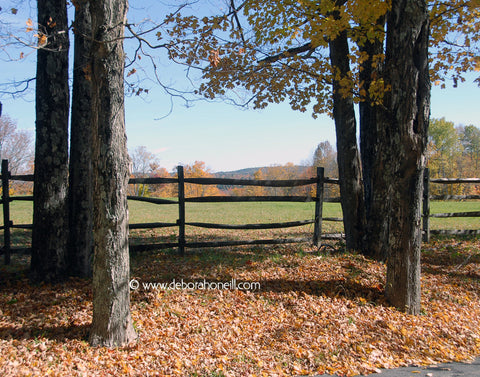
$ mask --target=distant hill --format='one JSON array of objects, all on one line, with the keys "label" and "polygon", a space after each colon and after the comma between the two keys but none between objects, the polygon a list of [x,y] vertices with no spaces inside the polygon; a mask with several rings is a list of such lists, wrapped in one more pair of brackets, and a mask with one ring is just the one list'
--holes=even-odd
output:
[{"label": "distant hill", "polygon": [[[233,171],[219,172],[213,173],[214,176],[218,178],[236,178],[253,179],[255,173],[260,169],[265,177],[270,176],[269,171],[279,167],[272,166],[274,167],[257,167],[241,169]],[[307,166],[296,165],[294,166],[289,166],[288,168],[290,172],[294,169],[294,175],[300,177],[311,167]]]},{"label": "distant hill", "polygon": [[[263,179],[293,179],[305,177],[305,174],[310,167],[306,166],[299,166],[294,165],[290,166],[282,166],[262,167],[246,168],[233,171],[212,173],[216,178],[245,179],[249,179],[253,180],[255,173],[260,169],[262,172]],[[217,188],[228,194],[232,189],[241,187],[243,186],[218,185]]]}]

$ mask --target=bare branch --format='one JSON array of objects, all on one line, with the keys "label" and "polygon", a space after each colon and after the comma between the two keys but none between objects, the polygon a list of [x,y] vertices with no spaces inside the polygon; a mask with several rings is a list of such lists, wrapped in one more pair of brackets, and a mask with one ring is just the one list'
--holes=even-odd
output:
[{"label": "bare branch", "polygon": [[240,22],[238,15],[238,11],[242,9],[244,7],[245,3],[244,1],[238,8],[235,6],[235,0],[230,0],[231,13],[232,13],[234,18],[237,25],[238,30],[240,34],[241,39],[245,47],[246,43],[243,28]]},{"label": "bare branch", "polygon": [[30,83],[34,82],[37,79],[34,77],[32,78],[26,79],[21,81],[17,81],[8,83],[4,83],[0,84],[0,88],[4,87],[7,89],[0,89],[0,94],[5,95],[10,95],[14,98],[19,95],[24,93],[29,89]]}]

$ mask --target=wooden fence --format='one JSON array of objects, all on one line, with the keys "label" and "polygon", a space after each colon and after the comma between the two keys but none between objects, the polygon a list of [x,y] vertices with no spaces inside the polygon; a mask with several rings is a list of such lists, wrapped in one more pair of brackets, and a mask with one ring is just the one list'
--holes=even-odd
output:
[{"label": "wooden fence", "polygon": [[440,213],[430,214],[430,201],[449,201],[472,200],[480,200],[480,195],[430,195],[430,186],[432,183],[445,185],[466,184],[480,184],[480,178],[463,178],[459,179],[451,178],[440,178],[430,179],[429,169],[427,167],[424,174],[423,210],[423,242],[429,242],[431,234],[440,235],[480,235],[480,230],[464,230],[454,229],[432,230],[430,229],[429,218],[455,218],[480,217],[480,211],[448,213]]},{"label": "wooden fence", "polygon": [[[178,166],[177,171],[177,178],[131,178],[128,184],[176,184],[178,188],[178,196],[174,199],[166,199],[150,197],[128,196],[128,199],[162,205],[178,205],[178,218],[176,222],[161,222],[129,224],[129,229],[150,229],[172,227],[178,227],[178,236],[176,242],[170,242],[150,244],[138,244],[129,246],[131,251],[142,251],[169,248],[178,248],[180,255],[184,254],[186,248],[197,248],[246,245],[279,244],[310,242],[319,247],[322,239],[341,239],[343,234],[322,234],[322,221],[342,221],[342,218],[324,218],[322,214],[323,202],[339,202],[341,198],[323,198],[325,184],[338,184],[338,180],[324,177],[324,167],[317,168],[317,176],[309,179],[283,180],[261,180],[214,178],[184,178],[183,166]],[[186,210],[185,203],[246,202],[311,202],[315,202],[315,209],[311,219],[278,223],[246,224],[237,225],[195,222],[187,222],[185,214]],[[287,228],[303,226],[309,224],[314,224],[313,236],[309,237],[288,238],[197,242],[186,242],[186,226],[216,229],[229,229],[242,230]],[[311,185],[316,185],[316,197],[306,196],[223,196],[185,197],[185,187],[186,183],[204,185],[227,185],[250,186],[279,187],[295,187]],[[10,262],[10,254],[19,252],[28,253],[29,249],[11,248],[11,229],[32,229],[32,224],[13,224],[10,218],[10,202],[17,200],[26,200],[33,201],[33,196],[9,196],[10,181],[33,181],[33,175],[11,175],[8,169],[8,161],[3,160],[1,174],[3,193],[0,202],[3,206],[4,224],[0,229],[4,231],[4,245],[1,251],[4,255],[6,265]]]},{"label": "wooden fence", "polygon": [[[185,248],[196,248],[230,246],[311,242],[315,245],[319,246],[322,238],[327,239],[341,238],[342,234],[322,234],[322,221],[342,221],[342,218],[323,218],[322,213],[323,203],[327,201],[339,201],[339,198],[328,199],[323,197],[325,183],[338,184],[338,180],[324,177],[324,168],[318,168],[316,177],[308,179],[284,180],[260,180],[217,178],[184,178],[183,167],[178,166],[177,178],[131,178],[129,184],[159,184],[172,183],[178,185],[178,196],[177,200],[137,197],[129,197],[130,200],[136,200],[159,204],[177,204],[179,210],[177,223],[155,223],[131,224],[129,229],[139,229],[169,227],[178,227],[178,241],[174,243],[168,243],[137,245],[132,245],[132,250],[145,250],[178,247],[180,255],[184,253]],[[278,223],[246,224],[239,225],[195,222],[185,222],[185,203],[252,202],[310,202],[315,201],[315,210],[311,219]],[[261,229],[273,229],[303,226],[314,223],[314,229],[312,237],[296,238],[243,240],[228,241],[186,242],[185,233],[186,226],[214,229],[246,230]],[[226,185],[249,186],[280,187],[294,187],[312,185],[316,185],[316,196],[209,196],[186,198],[184,189],[186,183],[202,185]]]},{"label": "wooden fence", "polygon": [[[322,221],[334,221],[341,222],[343,218],[331,218],[323,217],[323,202],[339,202],[341,198],[324,198],[324,184],[339,184],[338,180],[324,177],[324,168],[317,168],[317,176],[313,178],[292,180],[261,180],[214,178],[184,178],[183,166],[179,166],[177,172],[177,178],[131,178],[129,184],[178,184],[178,197],[174,199],[165,199],[149,197],[129,196],[128,199],[152,203],[159,205],[178,205],[178,220],[173,223],[162,222],[130,224],[130,229],[150,229],[170,227],[178,227],[177,242],[131,245],[130,250],[135,251],[142,251],[169,248],[178,248],[180,254],[184,254],[186,248],[196,248],[230,246],[310,242],[317,246],[321,245],[321,239],[341,239],[343,234],[322,234]],[[278,223],[248,224],[237,225],[195,222],[187,222],[185,214],[185,204],[189,202],[202,203],[227,202],[268,202],[315,202],[315,209],[311,219]],[[303,226],[314,223],[314,229],[312,237],[223,241],[197,242],[186,242],[186,226],[216,229],[234,229],[238,230],[286,228]],[[294,187],[310,185],[316,185],[316,197],[306,196],[227,196],[185,197],[185,183],[203,185],[227,185],[250,186],[279,187]],[[430,196],[429,191],[430,183],[448,184],[459,184],[463,183],[480,184],[480,179],[429,179],[428,169],[426,169],[423,199],[423,221],[424,241],[428,242],[431,234],[473,235],[480,234],[480,230],[429,230],[429,218],[436,217],[480,217],[480,212],[430,214],[430,200],[455,200],[480,199],[480,195],[452,195]],[[4,254],[5,264],[10,264],[10,253],[21,252],[29,252],[29,249],[11,248],[11,229],[31,229],[33,224],[13,224],[10,218],[10,202],[16,200],[26,200],[33,201],[33,196],[9,196],[10,181],[33,181],[33,175],[11,175],[8,169],[8,161],[3,159],[1,172],[2,190],[2,197],[0,202],[3,206],[3,213],[4,225],[0,227],[4,232],[4,245],[0,252]]]}]

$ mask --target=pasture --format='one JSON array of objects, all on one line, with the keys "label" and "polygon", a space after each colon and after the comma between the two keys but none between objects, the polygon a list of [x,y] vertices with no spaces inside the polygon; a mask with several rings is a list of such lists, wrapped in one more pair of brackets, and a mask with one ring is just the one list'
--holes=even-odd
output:
[{"label": "pasture", "polygon": [[[312,219],[314,215],[314,203],[266,202],[245,202],[241,203],[186,203],[186,221],[233,224],[248,224],[291,221]],[[232,240],[262,238],[289,237],[307,237],[313,234],[313,224],[304,226],[284,229],[256,230],[225,230],[205,229],[187,226],[186,233],[187,241],[220,239],[221,240]],[[178,217],[178,207],[174,205],[159,205],[129,200],[129,207],[130,223],[169,222],[175,222]],[[130,235],[133,243],[153,242],[174,242],[178,231],[177,227],[146,230],[131,230]],[[480,218],[465,218],[430,218],[430,229],[480,229]],[[431,201],[431,213],[463,212],[480,211],[480,201],[453,201],[445,202]],[[11,205],[10,213],[13,224],[32,224],[33,202],[21,201],[13,201]],[[29,246],[31,230],[12,229],[12,246]],[[323,217],[342,217],[342,211],[339,203],[323,203]],[[335,233],[342,232],[343,226],[341,222],[323,221],[323,233]],[[0,215],[0,226],[4,218]]]}]

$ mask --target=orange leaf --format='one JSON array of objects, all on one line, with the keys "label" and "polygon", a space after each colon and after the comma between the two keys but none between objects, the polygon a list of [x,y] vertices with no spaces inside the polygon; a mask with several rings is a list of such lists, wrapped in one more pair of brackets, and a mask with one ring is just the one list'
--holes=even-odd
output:
[{"label": "orange leaf", "polygon": [[29,18],[26,22],[27,27],[26,30],[28,32],[34,31],[33,30],[33,21]]}]

